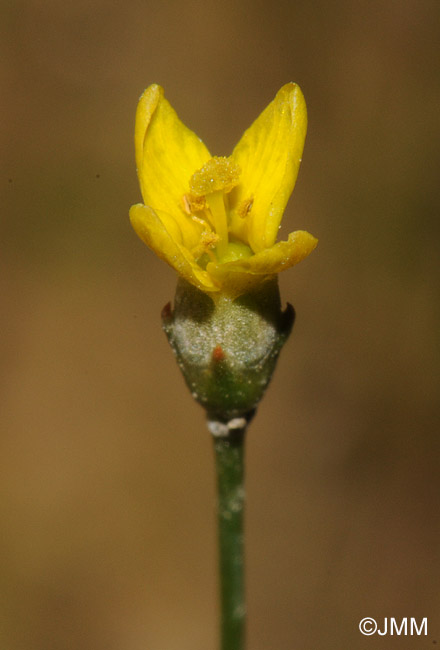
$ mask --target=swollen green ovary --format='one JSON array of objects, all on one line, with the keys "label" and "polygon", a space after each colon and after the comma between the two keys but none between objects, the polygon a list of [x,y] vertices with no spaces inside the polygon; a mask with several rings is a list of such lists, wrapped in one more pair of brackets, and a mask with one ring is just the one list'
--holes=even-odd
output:
[{"label": "swollen green ovary", "polygon": [[250,257],[253,255],[252,251],[249,246],[241,242],[228,242],[225,251],[220,255],[217,251],[217,255],[219,262],[223,263],[235,261],[241,259],[245,259]]},{"label": "swollen green ovary", "polygon": [[230,242],[228,234],[228,220],[224,202],[224,192],[220,190],[206,196],[206,201],[210,210],[213,225],[217,234],[220,238],[215,249],[215,253],[218,260],[221,263],[229,262],[250,257],[252,255],[252,251],[249,246],[241,242],[237,241]]}]

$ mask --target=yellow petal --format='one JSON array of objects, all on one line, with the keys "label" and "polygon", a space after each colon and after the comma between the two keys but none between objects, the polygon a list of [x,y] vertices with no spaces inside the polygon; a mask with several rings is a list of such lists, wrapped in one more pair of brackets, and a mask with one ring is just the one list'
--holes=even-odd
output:
[{"label": "yellow petal", "polygon": [[251,283],[260,282],[263,276],[274,275],[300,262],[312,252],[318,243],[317,239],[305,231],[297,231],[289,234],[287,241],[279,242],[273,246],[250,257],[222,264],[211,263],[207,265],[207,272],[227,290],[230,286],[236,294],[238,288],[242,294],[242,286],[250,288]]},{"label": "yellow petal", "polygon": [[182,205],[183,197],[189,190],[189,181],[193,173],[202,166],[211,157],[209,151],[200,139],[180,121],[176,113],[164,96],[164,90],[155,84],[148,87],[140,98],[136,114],[135,137],[136,162],[144,203],[172,215],[178,220],[182,230],[186,228],[192,229],[194,225],[184,212]]},{"label": "yellow petal", "polygon": [[130,208],[130,218],[133,228],[141,239],[162,259],[172,267],[185,279],[201,290],[207,292],[218,291],[219,287],[212,279],[196,262],[194,258],[188,250],[181,242],[181,235],[179,227],[172,216],[162,212],[158,214],[151,208],[140,204],[136,204]]},{"label": "yellow petal", "polygon": [[[241,166],[242,173],[239,185],[231,192],[230,199],[233,210],[230,228],[231,232],[241,239],[246,234],[249,244],[256,253],[272,246],[276,240],[278,230],[285,207],[295,184],[302,155],[307,126],[307,115],[305,101],[299,86],[291,82],[282,87],[274,99],[245,133],[235,148],[232,157]],[[248,213],[243,218],[243,206],[250,206]],[[242,226],[244,218],[246,227]]]}]

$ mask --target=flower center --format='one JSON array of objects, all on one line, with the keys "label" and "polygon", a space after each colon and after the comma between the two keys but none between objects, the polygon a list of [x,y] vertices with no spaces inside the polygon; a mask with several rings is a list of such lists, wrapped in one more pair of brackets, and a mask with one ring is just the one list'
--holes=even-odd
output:
[{"label": "flower center", "polygon": [[226,254],[228,246],[228,220],[224,197],[238,184],[241,171],[239,167],[231,158],[221,157],[213,157],[206,162],[204,166],[193,174],[189,183],[191,193],[189,203],[195,205],[203,201],[209,211],[211,223],[219,239],[215,248],[220,259]]}]

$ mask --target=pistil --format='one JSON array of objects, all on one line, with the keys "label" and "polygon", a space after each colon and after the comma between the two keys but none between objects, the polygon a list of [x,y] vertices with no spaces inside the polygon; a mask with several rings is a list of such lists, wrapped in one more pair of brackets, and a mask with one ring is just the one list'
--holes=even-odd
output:
[{"label": "pistil", "polygon": [[228,218],[225,206],[225,194],[229,193],[239,182],[240,168],[231,158],[219,157],[212,157],[203,166],[192,175],[189,183],[190,195],[184,196],[184,210],[193,214],[196,208],[205,212],[207,221],[211,224],[219,238],[215,252],[219,260],[224,256],[228,248]]},{"label": "pistil", "polygon": [[228,224],[226,211],[224,201],[224,194],[222,190],[218,190],[206,195],[206,199],[212,218],[212,222],[219,239],[216,248],[219,259],[225,254],[228,244]]}]

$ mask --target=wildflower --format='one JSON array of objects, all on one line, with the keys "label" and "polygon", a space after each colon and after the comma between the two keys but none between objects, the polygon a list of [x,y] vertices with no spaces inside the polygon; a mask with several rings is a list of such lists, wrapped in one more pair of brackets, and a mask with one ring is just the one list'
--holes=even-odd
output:
[{"label": "wildflower", "polygon": [[213,157],[200,139],[182,123],[164,95],[163,89],[155,84],[146,89],[139,101],[136,117],[135,140],[137,170],[144,203],[132,206],[130,213],[131,222],[139,237],[161,258],[174,268],[182,278],[214,299],[220,294],[234,298],[257,288],[281,271],[301,261],[316,247],[317,240],[304,230],[291,233],[286,241],[275,242],[284,210],[295,183],[302,155],[307,123],[306,105],[301,90],[295,83],[289,83],[282,87],[273,100],[244,134],[230,157]]}]

